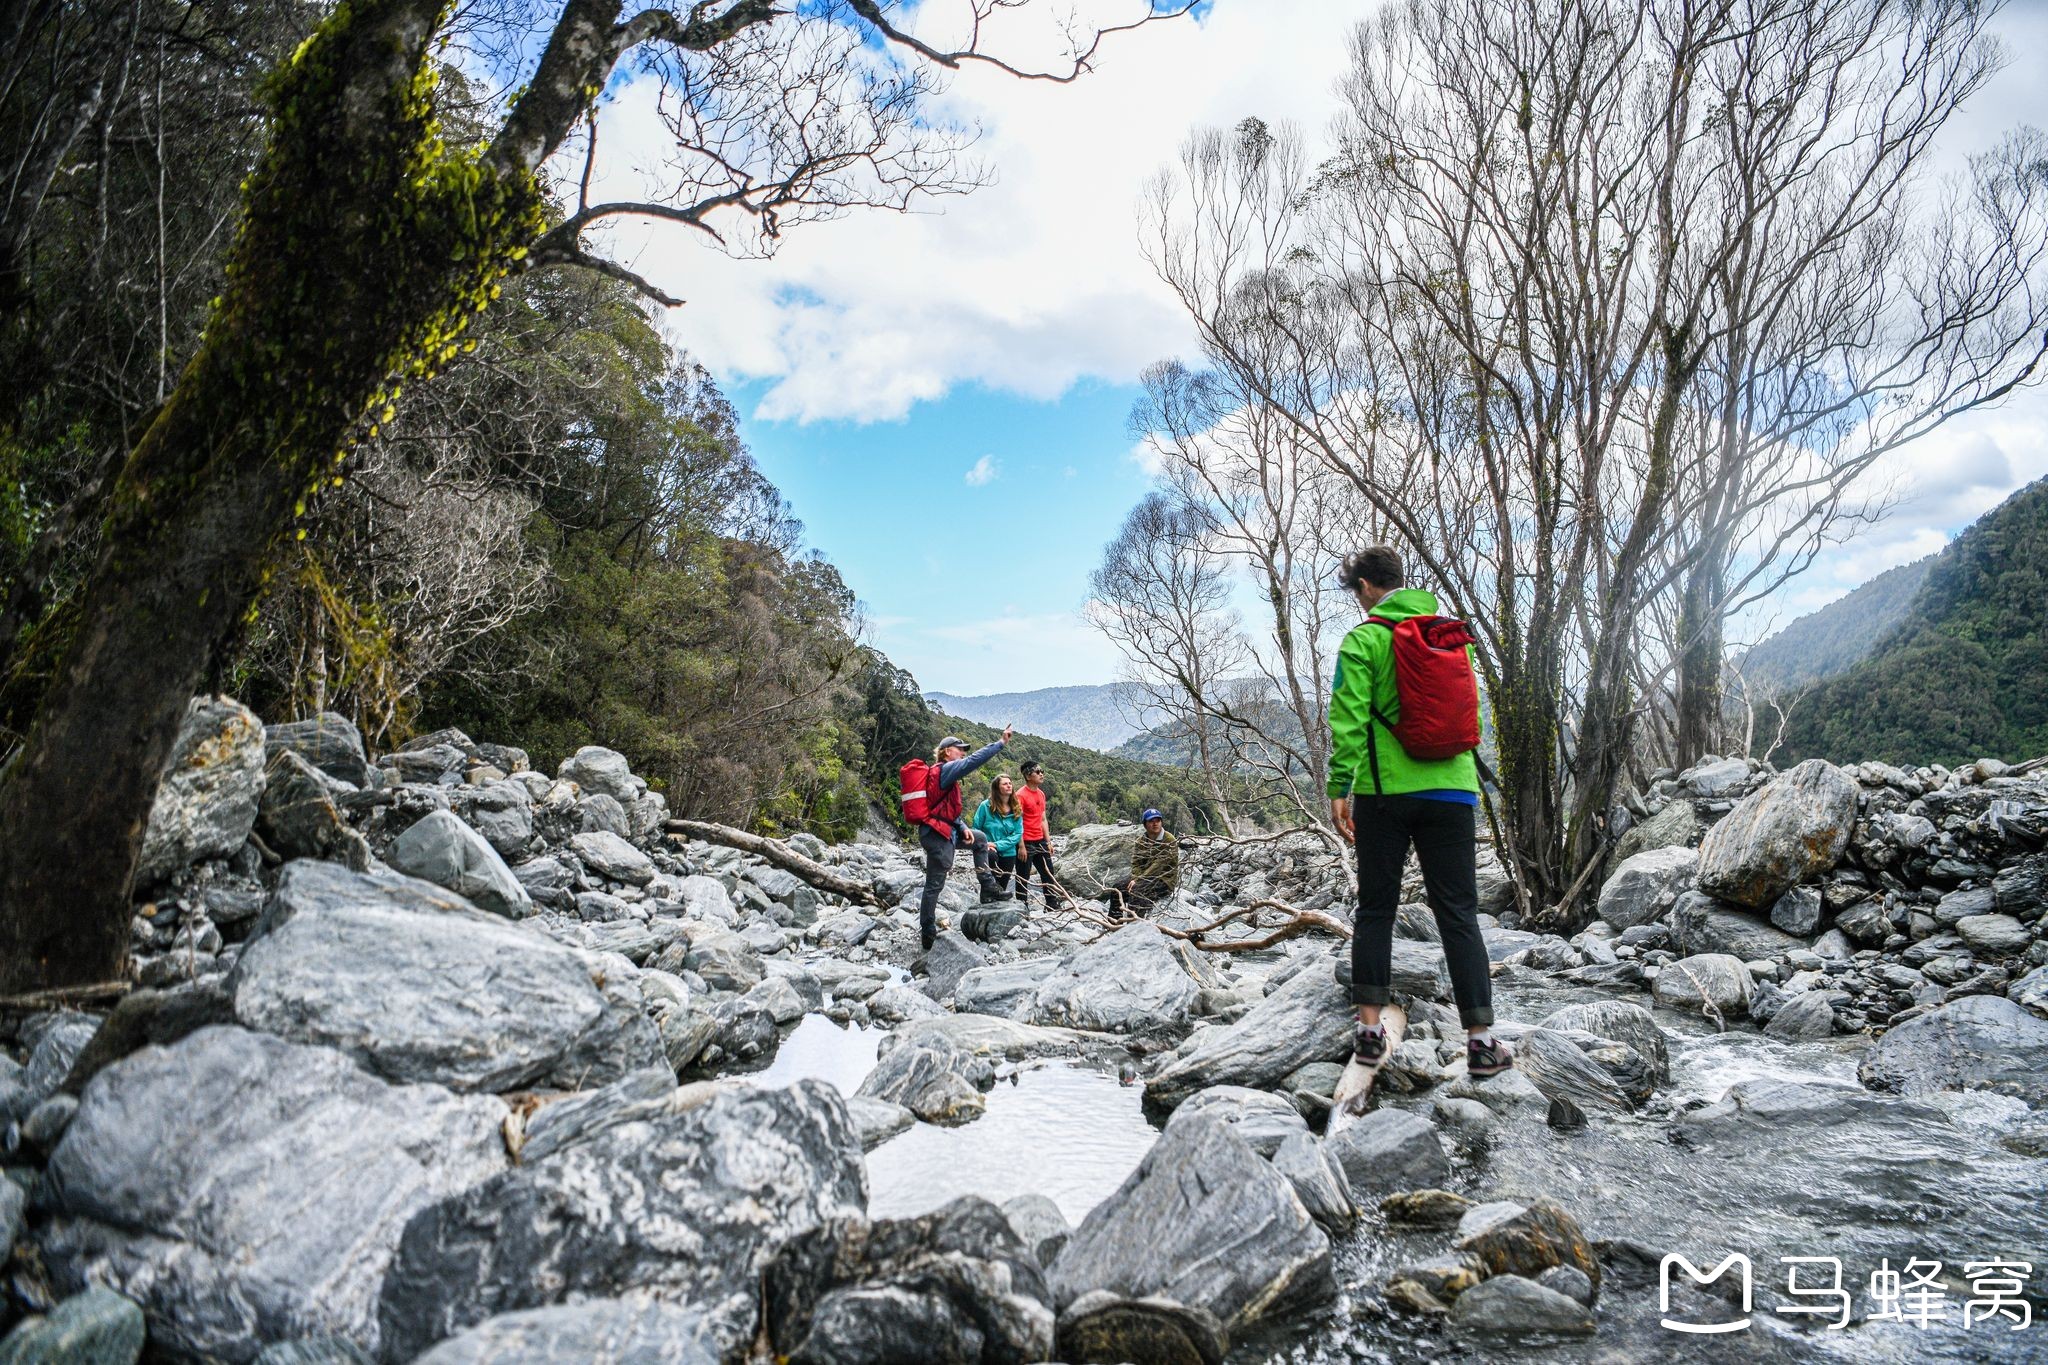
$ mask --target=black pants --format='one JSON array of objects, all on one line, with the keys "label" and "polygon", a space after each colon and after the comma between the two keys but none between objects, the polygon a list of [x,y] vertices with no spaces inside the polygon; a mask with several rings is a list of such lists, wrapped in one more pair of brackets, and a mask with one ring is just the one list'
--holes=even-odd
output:
[{"label": "black pants", "polygon": [[1457,803],[1403,796],[1355,795],[1351,806],[1356,835],[1359,901],[1352,945],[1353,1004],[1380,1005],[1390,1004],[1392,943],[1404,865],[1411,843],[1421,866],[1427,900],[1438,926],[1462,1024],[1468,1028],[1492,1024],[1489,960],[1477,919],[1475,808]]},{"label": "black pants", "polygon": [[[1021,881],[1018,874],[1021,863],[1021,854],[1005,854],[991,849],[987,856],[987,866],[993,871],[998,891],[1021,892]],[[980,856],[978,850],[978,865],[980,865]]]},{"label": "black pants", "polygon": [[1132,878],[1096,896],[1108,906],[1112,918],[1121,918],[1127,913],[1137,916],[1149,916],[1159,902],[1173,893],[1164,880],[1156,878]]},{"label": "black pants", "polygon": [[1050,908],[1067,900],[1067,894],[1059,885],[1055,874],[1049,840],[1026,840],[1022,846],[1024,865],[1023,881],[1019,889],[1020,897],[1025,896],[1035,878],[1043,893],[1045,905]]},{"label": "black pants", "polygon": [[954,862],[956,842],[954,837],[943,835],[928,827],[919,827],[919,841],[926,858],[926,875],[920,902],[920,920],[921,942],[928,950],[936,936],[936,908]]}]

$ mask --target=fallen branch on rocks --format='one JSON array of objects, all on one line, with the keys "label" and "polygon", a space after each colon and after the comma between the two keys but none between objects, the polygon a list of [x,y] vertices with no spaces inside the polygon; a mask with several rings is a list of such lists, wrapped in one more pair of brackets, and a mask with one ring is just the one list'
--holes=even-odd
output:
[{"label": "fallen branch on rocks", "polygon": [[814,887],[862,905],[879,907],[879,900],[867,884],[849,879],[795,852],[779,841],[711,822],[672,818],[663,826],[671,838],[686,838],[719,844],[750,853],[797,876]]},{"label": "fallen branch on rocks", "polygon": [[0,997],[0,1011],[38,1012],[55,1009],[80,1007],[115,1000],[135,989],[137,983],[127,980],[118,980],[50,989]]},{"label": "fallen branch on rocks", "polygon": [[[1158,925],[1160,932],[1205,952],[1257,951],[1315,931],[1327,932],[1348,941],[1352,936],[1350,928],[1339,919],[1319,911],[1300,909],[1281,901],[1264,899],[1234,910],[1209,923],[1181,930],[1162,924]],[[1239,939],[1210,939],[1208,935],[1247,916],[1251,917],[1251,927],[1270,931],[1259,937]],[[1280,912],[1285,918],[1278,921],[1260,921],[1258,913],[1267,910]]]}]

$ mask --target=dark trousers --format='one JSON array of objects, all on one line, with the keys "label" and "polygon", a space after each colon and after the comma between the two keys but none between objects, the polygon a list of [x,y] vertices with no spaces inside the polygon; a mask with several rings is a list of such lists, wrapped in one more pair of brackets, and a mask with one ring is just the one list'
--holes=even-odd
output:
[{"label": "dark trousers", "polygon": [[[1005,854],[991,849],[987,856],[986,866],[993,871],[998,891],[1018,892],[1022,890],[1018,872],[1021,862],[1021,854]],[[980,857],[978,848],[978,865]]]},{"label": "dark trousers", "polygon": [[926,875],[920,902],[920,926],[922,943],[928,949],[936,936],[936,907],[953,865],[956,846],[955,839],[927,827],[919,827],[919,841],[926,858]]},{"label": "dark trousers", "polygon": [[1380,1005],[1390,1004],[1392,943],[1404,865],[1412,844],[1423,872],[1426,897],[1439,930],[1461,1020],[1467,1029],[1492,1024],[1489,960],[1477,918],[1475,808],[1463,804],[1404,796],[1353,795],[1352,812],[1356,836],[1359,901],[1352,945],[1353,1004]]},{"label": "dark trousers", "polygon": [[1095,897],[1105,902],[1113,918],[1121,918],[1128,914],[1136,916],[1147,916],[1173,891],[1164,880],[1156,878],[1131,878],[1117,886],[1106,890]]},{"label": "dark trousers", "polygon": [[1054,869],[1049,840],[1027,840],[1022,844],[1024,864],[1023,882],[1019,889],[1020,896],[1025,896],[1035,878],[1043,893],[1045,905],[1049,908],[1065,902],[1068,898],[1065,892],[1058,884]]}]

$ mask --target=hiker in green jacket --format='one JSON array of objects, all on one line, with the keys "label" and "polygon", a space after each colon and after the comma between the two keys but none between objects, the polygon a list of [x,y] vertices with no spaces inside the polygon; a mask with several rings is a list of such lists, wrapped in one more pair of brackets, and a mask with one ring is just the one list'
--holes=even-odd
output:
[{"label": "hiker in green jacket", "polygon": [[[1451,975],[1454,997],[1468,1036],[1467,1068],[1475,1078],[1495,1074],[1513,1065],[1510,1049],[1493,1037],[1489,961],[1477,918],[1476,815],[1479,788],[1475,755],[1469,750],[1446,757],[1416,758],[1394,733],[1402,721],[1403,692],[1395,674],[1396,630],[1403,621],[1436,617],[1439,605],[1431,593],[1407,587],[1399,555],[1389,547],[1373,546],[1346,558],[1339,579],[1369,614],[1367,621],[1350,631],[1341,644],[1330,703],[1331,751],[1328,791],[1334,827],[1357,851],[1358,907],[1352,944],[1352,1000],[1358,1011],[1353,1057],[1365,1065],[1378,1066],[1388,1046],[1379,1012],[1391,999],[1391,947],[1404,867],[1411,845],[1417,855]],[[1457,703],[1477,745],[1476,689],[1460,693]],[[1409,696],[1416,719],[1445,701],[1444,696]],[[1469,659],[1463,677],[1470,688]]]}]

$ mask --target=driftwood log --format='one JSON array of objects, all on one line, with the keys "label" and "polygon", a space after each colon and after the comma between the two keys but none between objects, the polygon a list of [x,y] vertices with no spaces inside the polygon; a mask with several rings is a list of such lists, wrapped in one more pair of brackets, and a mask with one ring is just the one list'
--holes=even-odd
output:
[{"label": "driftwood log", "polygon": [[847,878],[791,849],[783,842],[712,822],[672,818],[663,826],[672,839],[692,839],[732,847],[754,855],[798,877],[814,887],[862,905],[879,907],[880,903],[869,884]]}]

